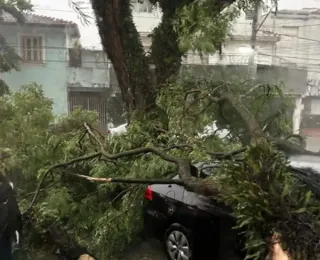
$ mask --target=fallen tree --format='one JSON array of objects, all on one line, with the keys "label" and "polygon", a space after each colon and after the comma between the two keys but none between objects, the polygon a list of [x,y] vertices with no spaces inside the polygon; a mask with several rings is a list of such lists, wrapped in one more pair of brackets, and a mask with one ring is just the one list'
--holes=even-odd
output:
[{"label": "fallen tree", "polygon": [[[248,225],[247,237],[247,249],[251,258],[258,259],[266,256],[269,252],[265,249],[271,247],[267,242],[275,232],[279,234],[281,241],[288,249],[293,259],[314,259],[319,253],[316,246],[320,238],[320,230],[317,224],[319,203],[316,198],[320,195],[320,186],[316,184],[319,178],[318,174],[312,173],[290,168],[288,164],[288,155],[311,155],[316,156],[320,154],[308,151],[298,145],[279,138],[267,135],[261,128],[257,121],[243,104],[247,104],[243,99],[249,95],[240,95],[236,97],[225,87],[220,86],[206,97],[216,104],[230,105],[244,123],[246,127],[246,132],[250,138],[245,147],[229,152],[210,152],[210,156],[223,161],[223,165],[218,174],[208,179],[203,180],[196,177],[192,170],[192,157],[186,155],[186,150],[190,149],[190,145],[178,145],[167,148],[156,148],[152,146],[140,147],[126,150],[116,153],[110,153],[107,147],[108,141],[107,136],[103,136],[92,126],[88,123],[84,123],[79,130],[82,144],[85,148],[90,142],[93,152],[64,162],[55,164],[42,173],[35,193],[31,203],[26,210],[25,214],[34,206],[49,176],[56,172],[72,179],[79,178],[95,183],[150,184],[161,184],[176,183],[204,195],[209,196],[221,201],[231,207],[234,215],[238,221],[238,229]],[[133,161],[138,160],[137,156],[141,156],[148,160],[152,154],[171,164],[175,165],[180,178],[179,180],[165,179],[150,179],[146,176],[138,178],[120,178],[108,176],[103,173],[104,177],[91,176],[90,174],[80,174],[74,171],[74,166],[88,161],[96,163],[103,162],[108,165],[113,164],[122,159]],[[239,152],[245,154],[240,163],[235,158]],[[174,155],[174,150],[182,151],[180,155]],[[238,205],[248,205],[242,207]]]},{"label": "fallen tree", "polygon": [[[131,15],[129,1],[92,1],[102,42],[115,70],[130,123],[129,130],[125,135],[109,138],[97,132],[97,115],[78,109],[67,117],[55,118],[51,110],[51,101],[45,98],[39,87],[28,87],[19,92],[0,98],[1,121],[0,146],[11,148],[12,154],[6,161],[4,167],[19,187],[18,194],[25,215],[31,222],[26,237],[28,252],[43,248],[54,253],[58,248],[67,257],[74,257],[74,247],[77,254],[89,251],[101,259],[117,259],[118,255],[139,231],[141,224],[141,186],[131,184],[164,183],[177,183],[207,196],[213,196],[236,209],[235,205],[257,204],[264,207],[248,207],[258,218],[252,218],[252,213],[233,210],[239,225],[245,224],[252,227],[247,235],[247,246],[253,258],[266,255],[271,235],[279,231],[281,242],[287,245],[294,259],[303,259],[304,254],[314,257],[313,246],[318,235],[316,227],[309,245],[301,242],[304,236],[295,241],[286,235],[292,232],[297,235],[296,224],[308,223],[310,232],[310,223],[316,223],[317,213],[317,191],[315,174],[306,174],[300,171],[293,174],[280,150],[288,155],[301,154],[316,155],[289,141],[290,128],[285,111],[290,103],[278,87],[239,79],[234,82],[208,75],[200,79],[191,74],[179,75],[181,60],[187,49],[201,50],[204,42],[210,43],[208,52],[216,50],[225,37],[230,22],[238,13],[245,1],[240,1],[239,9],[223,13],[219,12],[234,1],[202,1],[156,1],[161,7],[164,14],[162,22],[152,35],[151,59],[155,66],[155,82],[149,72],[149,64]],[[208,161],[217,159],[224,160],[219,176],[204,181],[196,178],[191,165],[192,161]],[[230,130],[230,138],[222,140],[213,134],[203,137],[198,136],[205,126],[217,120],[219,127]],[[56,239],[57,235],[51,231],[53,222],[66,242],[62,244]],[[282,201],[283,211],[274,213],[278,208],[272,201]],[[200,30],[207,30],[201,37],[190,37]],[[178,171],[181,179],[173,181],[170,177]],[[244,153],[241,164],[236,160],[239,153]],[[274,106],[274,99],[280,99],[280,105]],[[287,221],[287,216],[293,216],[293,222]],[[182,48],[187,38],[192,41]],[[195,25],[192,30],[188,30],[189,25]],[[224,26],[217,26],[220,19]],[[297,176],[301,181],[296,184]],[[302,208],[300,203],[307,203]],[[288,222],[290,226],[281,225]]]}]

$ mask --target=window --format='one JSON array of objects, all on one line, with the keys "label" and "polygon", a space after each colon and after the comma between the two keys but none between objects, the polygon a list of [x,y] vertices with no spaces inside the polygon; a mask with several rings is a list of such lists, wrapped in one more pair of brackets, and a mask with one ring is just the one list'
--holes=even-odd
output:
[{"label": "window", "polygon": [[41,36],[22,36],[21,39],[21,56],[23,60],[23,61],[27,62],[38,63],[42,63],[43,61],[43,37]]}]

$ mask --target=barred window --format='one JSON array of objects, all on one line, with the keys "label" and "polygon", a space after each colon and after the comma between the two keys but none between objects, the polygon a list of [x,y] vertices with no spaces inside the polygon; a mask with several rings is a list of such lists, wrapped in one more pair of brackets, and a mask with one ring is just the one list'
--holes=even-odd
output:
[{"label": "barred window", "polygon": [[28,62],[41,63],[43,62],[43,37],[41,36],[22,36],[21,39],[21,56],[24,62]]}]

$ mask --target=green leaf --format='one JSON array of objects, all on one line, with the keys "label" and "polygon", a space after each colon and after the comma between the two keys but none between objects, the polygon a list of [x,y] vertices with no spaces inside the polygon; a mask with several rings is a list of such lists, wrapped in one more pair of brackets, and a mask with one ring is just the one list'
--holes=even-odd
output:
[{"label": "green leaf", "polygon": [[308,191],[305,196],[304,205],[306,206],[310,201],[310,199],[312,195],[312,191]]},{"label": "green leaf", "polygon": [[282,192],[281,197],[283,199],[289,194],[290,190],[289,183],[285,183],[285,185]]},{"label": "green leaf", "polygon": [[307,208],[301,208],[297,210],[294,212],[299,214],[302,213],[303,213],[307,211]]}]

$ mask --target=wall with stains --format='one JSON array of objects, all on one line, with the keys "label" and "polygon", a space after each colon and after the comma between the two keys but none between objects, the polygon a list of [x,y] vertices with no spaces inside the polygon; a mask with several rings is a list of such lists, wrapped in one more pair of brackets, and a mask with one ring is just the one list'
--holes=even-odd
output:
[{"label": "wall with stains", "polygon": [[90,50],[83,49],[85,50],[81,50],[81,58],[77,67],[69,66],[67,70],[67,81],[68,87],[89,88],[110,88],[110,76],[109,67],[110,65],[106,56],[102,51]]}]

